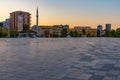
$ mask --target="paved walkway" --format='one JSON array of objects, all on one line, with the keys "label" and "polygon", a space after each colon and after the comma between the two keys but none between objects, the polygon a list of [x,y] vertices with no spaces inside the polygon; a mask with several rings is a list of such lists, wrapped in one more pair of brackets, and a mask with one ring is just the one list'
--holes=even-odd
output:
[{"label": "paved walkway", "polygon": [[120,39],[104,39],[106,38],[98,39],[93,38],[84,39],[80,38],[82,39],[35,39],[4,39],[0,40],[0,80],[120,80]]}]

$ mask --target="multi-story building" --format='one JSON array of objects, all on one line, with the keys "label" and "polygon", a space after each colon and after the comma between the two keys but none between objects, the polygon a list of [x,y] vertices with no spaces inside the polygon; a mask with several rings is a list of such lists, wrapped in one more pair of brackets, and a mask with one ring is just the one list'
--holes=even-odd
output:
[{"label": "multi-story building", "polygon": [[90,32],[89,32],[91,37],[97,37],[97,29],[95,28],[91,28]]},{"label": "multi-story building", "polygon": [[31,14],[27,12],[21,11],[17,11],[10,13],[11,25],[10,23],[11,29],[14,29],[18,31],[18,32],[22,32],[24,27],[24,25],[28,25],[30,28],[31,20]]},{"label": "multi-story building", "polygon": [[53,34],[57,35],[59,37],[62,35],[61,32],[63,29],[66,29],[68,33],[69,31],[69,25],[54,25],[53,28]]},{"label": "multi-story building", "polygon": [[111,30],[111,24],[106,24],[105,35],[105,36],[109,36],[109,34]]},{"label": "multi-story building", "polygon": [[39,27],[38,31],[41,36],[44,37],[50,37],[53,31],[52,30],[52,26],[39,26]]},{"label": "multi-story building", "polygon": [[9,18],[4,21],[0,23],[0,25],[2,28],[6,28],[9,29],[10,27],[10,19]]},{"label": "multi-story building", "polygon": [[106,31],[111,31],[111,24],[106,24]]},{"label": "multi-story building", "polygon": [[47,26],[41,26],[37,27],[36,25],[32,27],[32,30],[36,32],[37,32],[37,28],[38,30],[38,34],[43,37],[50,37],[54,35],[58,36],[59,38],[61,36],[61,32],[63,29],[67,29],[68,32],[69,30],[69,26],[67,25],[61,25]]},{"label": "multi-story building", "polygon": [[0,27],[3,27],[3,22],[0,22]]},{"label": "multi-story building", "polygon": [[92,28],[89,26],[76,26],[75,25],[74,30],[78,32],[77,33],[81,35],[83,37],[87,36],[96,37],[97,35],[97,29]]},{"label": "multi-story building", "polygon": [[36,25],[32,27],[32,30],[38,33],[36,34],[40,36],[43,37],[50,37],[50,34],[52,34],[52,27],[54,26],[38,26]]}]

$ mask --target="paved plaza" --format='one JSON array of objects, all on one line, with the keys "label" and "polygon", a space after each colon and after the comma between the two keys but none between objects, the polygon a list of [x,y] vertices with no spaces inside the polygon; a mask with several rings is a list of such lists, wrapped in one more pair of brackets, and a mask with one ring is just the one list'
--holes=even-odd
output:
[{"label": "paved plaza", "polygon": [[120,80],[120,39],[110,38],[79,38],[53,39],[35,39],[19,38],[17,39],[0,39],[0,80]]}]

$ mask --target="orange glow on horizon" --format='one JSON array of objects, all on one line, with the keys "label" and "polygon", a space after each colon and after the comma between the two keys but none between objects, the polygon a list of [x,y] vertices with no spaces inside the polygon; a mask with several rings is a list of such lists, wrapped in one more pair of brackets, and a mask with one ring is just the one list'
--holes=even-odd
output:
[{"label": "orange glow on horizon", "polygon": [[[120,5],[118,4],[119,2],[119,0],[111,0],[112,2],[105,0],[107,1],[100,0],[96,1],[82,0],[70,0],[72,1],[66,0],[67,1],[63,0],[38,0],[39,6],[38,4],[39,10],[39,25],[53,25],[68,24],[72,29],[75,26],[89,26],[93,28],[95,28],[99,25],[102,25],[105,29],[105,24],[112,24],[112,29],[115,29],[120,27],[120,15],[119,17],[120,11],[119,12]],[[33,0],[28,0],[30,1],[24,0],[2,0],[0,4],[1,5],[0,10],[0,22],[6,20],[4,19],[9,18],[11,12],[16,11],[23,11],[31,13],[31,26],[35,25],[36,23],[36,2]],[[70,4],[65,4],[68,3]],[[98,5],[97,7],[95,6]],[[102,7],[101,5],[102,3]],[[94,4],[96,5],[93,5]]]}]

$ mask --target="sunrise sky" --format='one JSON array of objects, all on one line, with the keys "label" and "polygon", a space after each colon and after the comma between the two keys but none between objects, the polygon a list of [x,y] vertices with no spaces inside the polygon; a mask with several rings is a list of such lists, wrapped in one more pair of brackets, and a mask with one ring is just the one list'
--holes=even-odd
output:
[{"label": "sunrise sky", "polygon": [[17,11],[19,10],[28,12],[32,14],[32,19],[31,17],[32,23],[33,26],[35,24],[36,8],[38,4],[39,10],[39,25],[48,25],[63,24],[67,24],[71,26],[69,27],[80,26],[90,26],[94,28],[96,28],[96,26],[100,24],[104,26],[107,22],[108,23],[112,24],[112,28],[116,28],[120,27],[120,0],[2,0],[0,3],[0,21],[4,21],[7,18],[9,18],[9,13],[14,12],[12,11]]}]

